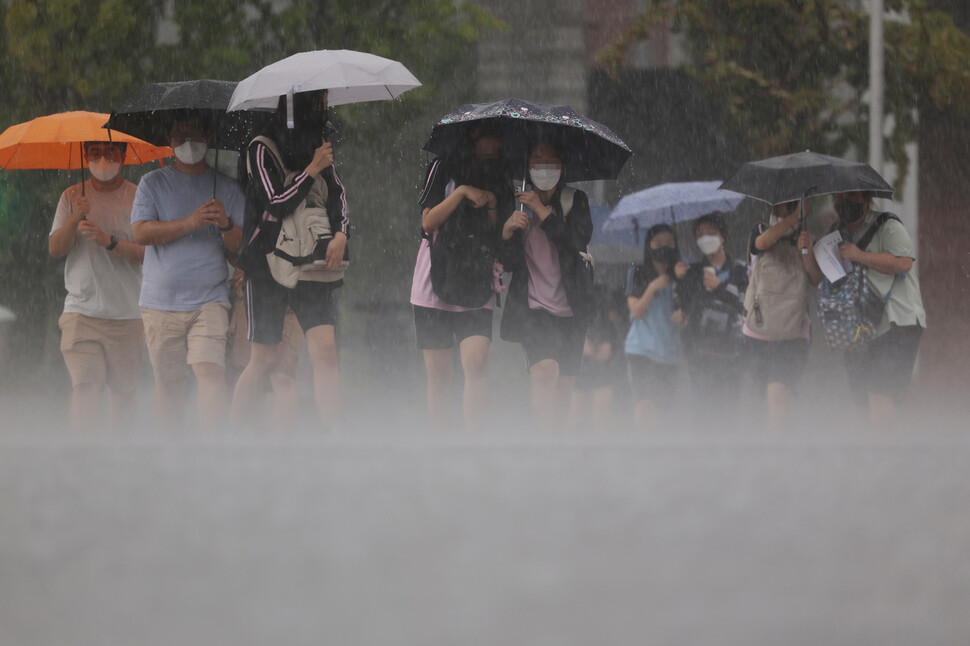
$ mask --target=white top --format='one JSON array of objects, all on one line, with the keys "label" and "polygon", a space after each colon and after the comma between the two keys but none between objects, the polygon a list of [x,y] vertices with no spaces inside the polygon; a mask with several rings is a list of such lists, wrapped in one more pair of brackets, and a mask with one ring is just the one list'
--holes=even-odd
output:
[{"label": "white top", "polygon": [[[65,271],[65,286],[67,290],[64,311],[79,313],[93,318],[110,319],[137,319],[141,317],[138,304],[142,275],[141,266],[130,262],[91,241],[84,240],[79,234],[66,258]],[[107,235],[115,235],[119,240],[131,241],[130,218],[136,187],[128,181],[123,181],[120,187],[112,191],[104,192],[96,190],[89,182],[85,184],[85,196],[91,206],[87,220],[96,225]],[[72,212],[74,195],[81,196],[81,185],[77,184],[65,190],[59,199],[52,226],[51,233],[63,227]]]}]

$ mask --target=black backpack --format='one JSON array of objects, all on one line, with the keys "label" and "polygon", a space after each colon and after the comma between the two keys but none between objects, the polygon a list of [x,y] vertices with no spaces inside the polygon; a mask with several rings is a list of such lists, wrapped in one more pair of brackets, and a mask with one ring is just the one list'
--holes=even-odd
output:
[{"label": "black backpack", "polygon": [[496,255],[495,244],[495,234],[490,230],[486,208],[476,209],[463,201],[447,220],[438,228],[437,235],[422,234],[429,242],[431,266],[430,275],[434,294],[447,304],[468,308],[478,308],[484,306],[493,293],[493,272]]}]

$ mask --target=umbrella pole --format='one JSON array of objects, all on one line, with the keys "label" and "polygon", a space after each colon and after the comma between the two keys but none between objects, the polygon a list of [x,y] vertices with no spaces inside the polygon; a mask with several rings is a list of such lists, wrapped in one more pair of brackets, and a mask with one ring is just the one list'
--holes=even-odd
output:
[{"label": "umbrella pole", "polygon": [[81,154],[81,160],[80,169],[81,179],[82,197],[86,196],[85,195],[85,181],[83,159],[83,143],[78,141],[79,145],[79,151]]},{"label": "umbrella pole", "polygon": [[216,121],[214,141],[215,143],[214,171],[213,181],[212,198],[216,199],[216,189],[218,170],[219,146],[218,148],[219,121],[217,117]]}]

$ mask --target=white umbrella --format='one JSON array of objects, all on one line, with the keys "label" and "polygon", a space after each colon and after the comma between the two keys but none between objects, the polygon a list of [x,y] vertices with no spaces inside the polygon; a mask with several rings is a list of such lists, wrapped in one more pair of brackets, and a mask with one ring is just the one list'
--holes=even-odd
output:
[{"label": "white umbrella", "polygon": [[277,107],[280,96],[319,90],[328,90],[328,104],[332,106],[344,104],[393,99],[408,90],[422,85],[401,62],[398,62],[371,54],[349,50],[319,50],[296,54],[269,65],[243,80],[237,86],[230,99],[228,111]]}]

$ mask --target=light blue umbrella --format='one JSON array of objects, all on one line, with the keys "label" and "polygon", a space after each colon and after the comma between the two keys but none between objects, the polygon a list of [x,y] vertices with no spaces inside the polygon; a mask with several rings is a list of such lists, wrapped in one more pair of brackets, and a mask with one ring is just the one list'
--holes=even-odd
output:
[{"label": "light blue umbrella", "polygon": [[615,206],[603,228],[604,232],[626,230],[634,232],[634,236],[638,239],[640,230],[646,230],[657,224],[664,223],[672,225],[696,219],[706,214],[716,211],[724,213],[733,211],[746,196],[729,190],[719,189],[720,181],[667,183],[655,186],[624,196]]}]

